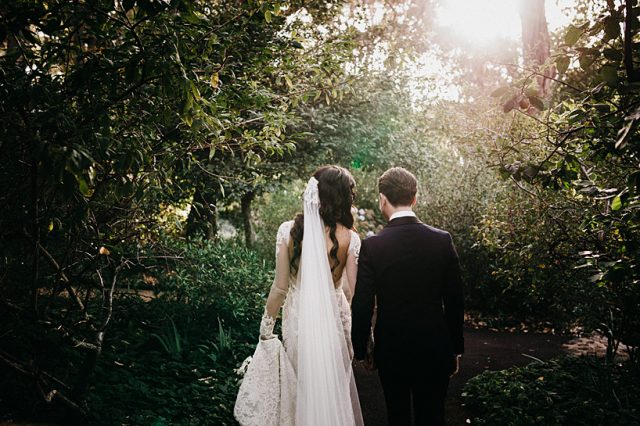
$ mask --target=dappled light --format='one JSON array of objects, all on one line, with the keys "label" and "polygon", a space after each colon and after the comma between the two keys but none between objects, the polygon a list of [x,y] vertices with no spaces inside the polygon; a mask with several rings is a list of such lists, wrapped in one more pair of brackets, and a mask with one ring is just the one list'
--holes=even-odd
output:
[{"label": "dappled light", "polygon": [[[348,214],[327,225],[328,242],[340,241],[334,258],[351,254],[349,274],[357,276],[356,243],[388,231],[378,178],[396,165],[412,172],[418,183],[414,212],[420,222],[449,234],[456,251],[463,282],[465,347],[458,374],[450,378],[445,409],[448,425],[640,424],[640,131],[640,3],[636,0],[333,0],[329,1],[117,0],[20,0],[0,3],[0,282],[0,424],[75,424],[232,425],[239,387],[264,332],[260,326],[276,272],[276,244],[294,259],[302,257],[303,221],[284,235],[279,230],[303,211],[303,194],[314,171],[327,163],[343,167],[356,183],[336,196],[336,211],[352,211],[353,234],[339,234]],[[388,425],[383,388],[372,366],[375,339],[368,342],[367,364],[352,364],[365,425]],[[267,338],[283,338],[283,351],[291,357],[291,333],[283,316],[293,297],[286,284],[280,289],[285,311],[276,306]],[[346,348],[351,351],[349,302],[359,287],[345,276],[339,310]],[[296,262],[285,273],[296,284]],[[338,272],[348,262],[340,257]]]}]

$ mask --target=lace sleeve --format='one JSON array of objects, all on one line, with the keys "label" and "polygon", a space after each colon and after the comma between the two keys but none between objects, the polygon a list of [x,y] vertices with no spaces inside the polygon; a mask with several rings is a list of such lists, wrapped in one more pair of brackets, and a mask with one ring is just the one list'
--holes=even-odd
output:
[{"label": "lace sleeve", "polygon": [[288,249],[289,237],[292,222],[284,222],[279,229],[276,238],[276,266],[275,277],[266,302],[265,310],[260,327],[260,335],[262,339],[268,339],[276,336],[272,333],[278,313],[287,295],[289,283],[289,253]]},{"label": "lace sleeve", "polygon": [[358,234],[356,232],[352,231],[351,232],[351,236],[349,248],[348,253],[349,255],[354,257],[356,261],[356,264],[359,256],[361,245],[361,241]]},{"label": "lace sleeve", "polygon": [[354,294],[356,282],[357,272],[358,266],[357,266],[361,243],[360,239],[357,233],[351,230],[351,238],[349,247],[348,252],[347,260],[345,268],[347,281],[349,286],[349,294],[352,295]]},{"label": "lace sleeve", "polygon": [[276,261],[281,247],[289,248],[288,247],[291,229],[294,221],[289,221],[281,224],[277,232],[276,239]]}]

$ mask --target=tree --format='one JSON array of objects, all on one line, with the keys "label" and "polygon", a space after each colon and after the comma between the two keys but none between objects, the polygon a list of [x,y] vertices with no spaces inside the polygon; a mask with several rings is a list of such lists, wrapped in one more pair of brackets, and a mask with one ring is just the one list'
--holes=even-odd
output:
[{"label": "tree", "polygon": [[[637,208],[640,198],[640,172],[638,168],[640,141],[637,129],[640,101],[635,64],[640,60],[637,49],[632,48],[640,26],[636,0],[628,0],[618,6],[612,1],[596,7],[596,12],[583,22],[577,22],[567,28],[554,56],[559,75],[555,93],[544,116],[539,118],[521,117],[523,126],[512,126],[520,135],[514,134],[503,150],[503,173],[524,188],[550,190],[562,197],[562,204],[568,211],[572,205],[586,217],[582,218],[579,213],[563,219],[566,228],[573,229],[580,223],[580,240],[575,242],[576,268],[590,272],[590,279],[581,285],[590,296],[589,307],[584,309],[583,322],[601,330],[609,340],[609,353],[611,357],[621,341],[633,346],[640,342],[637,331],[640,324],[640,291],[637,260],[640,254],[640,242],[636,231],[640,217]],[[503,92],[504,99],[527,89],[522,86],[529,76],[525,76],[514,84],[513,90]]]},{"label": "tree", "polygon": [[[0,254],[4,267],[0,280],[2,316],[10,330],[0,358],[17,373],[28,375],[44,401],[77,419],[86,416],[86,400],[94,370],[112,319],[116,289],[122,280],[132,280],[153,257],[140,255],[140,247],[158,239],[157,217],[164,205],[192,200],[197,207],[188,225],[210,237],[215,233],[215,193],[225,165],[233,163],[232,172],[260,157],[282,155],[295,147],[285,128],[296,118],[295,106],[320,94],[329,98],[342,79],[337,67],[342,56],[328,53],[348,52],[348,38],[334,33],[331,40],[299,38],[289,26],[287,17],[302,10],[298,3],[177,0],[159,2],[150,0],[114,2],[103,0],[80,2],[25,0],[0,4],[0,112],[8,125],[0,128],[0,182],[7,190],[0,195],[4,207],[0,216]],[[310,2],[304,8],[318,20],[330,20],[337,9],[331,2]],[[294,20],[293,27],[302,30],[307,24]],[[81,368],[68,368],[80,356]],[[67,381],[60,378],[68,371],[73,372]]]},{"label": "tree", "polygon": [[523,51],[524,63],[525,67],[537,73],[538,90],[541,97],[546,97],[550,92],[552,80],[555,76],[555,69],[554,65],[549,63],[551,45],[545,13],[545,0],[520,0],[519,4],[522,29]]}]

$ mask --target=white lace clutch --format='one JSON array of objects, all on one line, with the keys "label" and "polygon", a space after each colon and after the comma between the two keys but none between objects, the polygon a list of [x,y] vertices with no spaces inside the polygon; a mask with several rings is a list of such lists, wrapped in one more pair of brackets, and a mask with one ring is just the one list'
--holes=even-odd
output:
[{"label": "white lace clutch", "polygon": [[237,421],[243,426],[293,426],[295,422],[295,405],[296,377],[292,366],[279,339],[275,337],[267,340],[260,340],[245,374],[239,390],[234,409],[234,415]]}]

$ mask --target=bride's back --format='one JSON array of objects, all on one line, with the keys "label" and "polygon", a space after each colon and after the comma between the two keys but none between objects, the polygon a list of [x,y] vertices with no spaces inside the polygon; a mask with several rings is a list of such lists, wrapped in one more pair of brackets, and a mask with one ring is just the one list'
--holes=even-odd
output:
[{"label": "bride's back", "polygon": [[[326,254],[332,269],[332,277],[334,286],[338,287],[346,264],[351,240],[351,230],[338,222],[334,233],[338,248],[335,259],[331,254],[331,252],[335,244],[331,237],[331,231],[330,227],[325,227],[325,232]],[[294,240],[290,238],[288,246],[290,259],[294,259]],[[300,246],[302,246],[304,239],[303,239]]]}]

